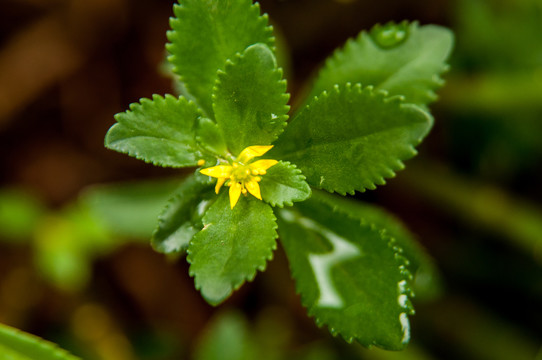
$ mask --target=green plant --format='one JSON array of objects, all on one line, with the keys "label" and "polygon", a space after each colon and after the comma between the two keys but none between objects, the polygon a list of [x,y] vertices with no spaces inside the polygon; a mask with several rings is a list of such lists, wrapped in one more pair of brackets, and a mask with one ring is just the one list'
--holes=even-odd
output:
[{"label": "green plant", "polygon": [[77,360],[81,358],[72,355],[54,344],[32,335],[6,325],[0,324],[0,359],[5,360],[25,360],[29,359],[52,360]]},{"label": "green plant", "polygon": [[453,43],[452,33],[442,27],[405,22],[380,25],[350,41],[330,58],[320,72],[305,105],[293,114],[289,124],[286,85],[275,57],[275,40],[265,15],[261,16],[258,5],[248,0],[185,0],[174,7],[175,13],[168,36],[169,61],[179,81],[180,96],[154,96],[131,105],[129,111],[115,115],[117,122],[108,132],[105,141],[107,147],[156,165],[170,167],[199,167],[194,174],[185,179],[160,216],[152,241],[154,248],[163,253],[186,253],[195,285],[210,304],[219,305],[247,280],[251,281],[272,257],[279,235],[304,305],[319,325],[327,325],[332,334],[339,334],[349,342],[356,340],[366,346],[374,345],[387,349],[402,349],[410,339],[408,315],[414,313],[410,300],[414,289],[420,293],[431,293],[439,284],[431,261],[409,232],[392,216],[371,204],[354,201],[345,197],[383,184],[404,167],[403,162],[416,154],[415,148],[429,132],[434,121],[426,106],[436,98],[434,91],[443,84],[439,76],[446,68],[445,62]]}]

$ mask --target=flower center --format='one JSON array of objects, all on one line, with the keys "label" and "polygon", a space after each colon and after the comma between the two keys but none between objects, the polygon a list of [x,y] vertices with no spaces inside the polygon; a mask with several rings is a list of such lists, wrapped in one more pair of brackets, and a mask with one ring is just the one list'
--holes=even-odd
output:
[{"label": "flower center", "polygon": [[234,181],[242,182],[243,181],[250,181],[251,175],[251,171],[250,167],[246,165],[242,165],[238,163],[233,163],[233,170],[231,175],[231,179]]},{"label": "flower center", "polygon": [[[254,181],[258,182],[262,179],[258,175],[262,174],[263,175],[262,170],[254,169],[249,165],[243,165],[239,163],[235,162],[232,164],[233,170],[231,174],[230,179],[232,183],[239,183],[243,184],[247,182]],[[263,171],[265,174],[265,169]]]},{"label": "flower center", "polygon": [[260,175],[265,175],[268,169],[278,163],[278,160],[265,159],[253,161],[253,158],[261,156],[273,147],[272,145],[257,145],[246,147],[230,165],[223,164],[199,170],[202,174],[217,178],[217,182],[214,190],[218,194],[221,187],[225,184],[229,187],[230,205],[232,210],[241,195],[249,193],[261,201],[262,199],[259,183],[261,179]]}]

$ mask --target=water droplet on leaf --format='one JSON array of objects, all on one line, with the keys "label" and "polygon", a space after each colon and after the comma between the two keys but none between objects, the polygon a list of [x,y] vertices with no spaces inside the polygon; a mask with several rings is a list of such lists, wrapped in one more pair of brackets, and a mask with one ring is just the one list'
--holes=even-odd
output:
[{"label": "water droplet on leaf", "polygon": [[390,23],[383,25],[378,24],[372,28],[370,34],[376,44],[383,48],[390,48],[395,47],[401,44],[408,38],[409,32],[409,25],[406,21],[400,24]]}]

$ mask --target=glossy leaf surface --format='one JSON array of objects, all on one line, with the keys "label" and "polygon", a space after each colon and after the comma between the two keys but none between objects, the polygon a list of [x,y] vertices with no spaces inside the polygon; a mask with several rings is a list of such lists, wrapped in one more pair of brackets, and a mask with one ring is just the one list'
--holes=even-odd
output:
[{"label": "glossy leaf surface", "polygon": [[415,105],[402,104],[399,98],[388,98],[382,93],[358,85],[352,86],[334,87],[329,93],[324,93],[298,114],[288,126],[269,153],[270,157],[289,161],[297,166],[306,177],[309,184],[315,187],[342,194],[373,189],[378,185],[385,184],[385,178],[393,177],[396,170],[401,170],[404,166],[402,161],[413,157],[416,153],[415,146],[419,144],[432,125],[432,117]]},{"label": "glossy leaf surface", "polygon": [[376,25],[370,32],[361,32],[357,38],[348,41],[343,49],[337,50],[327,61],[324,67],[319,74],[309,99],[320,94],[324,90],[330,91],[335,84],[360,83],[364,86],[372,85],[377,90],[386,90],[391,95],[400,95],[405,97],[405,102],[424,106],[437,99],[434,91],[443,85],[443,80],[439,77],[447,68],[446,61],[453,47],[453,35],[451,31],[440,26],[432,25],[420,26],[416,23],[403,23],[397,24]]},{"label": "glossy leaf surface", "polygon": [[209,203],[206,196],[211,190],[208,184],[203,184],[197,181],[194,176],[191,176],[179,187],[158,218],[158,225],[152,236],[151,244],[156,251],[168,254],[180,252],[186,250],[191,239],[202,227],[201,222],[201,218]]},{"label": "glossy leaf surface", "polygon": [[213,205],[208,209],[203,218],[203,229],[195,235],[188,248],[188,261],[191,265],[189,271],[191,275],[195,277],[195,285],[205,299],[212,305],[217,305],[228,297],[247,280],[251,281],[255,276],[257,270],[264,271],[268,259],[272,259],[272,253],[276,246],[276,220],[271,207],[267,204],[249,195],[240,199],[234,208],[230,209],[228,193],[224,190]]},{"label": "glossy leaf surface", "polygon": [[217,124],[213,121],[207,118],[202,117],[198,119],[196,131],[196,139],[198,143],[202,148],[216,156],[220,156],[224,157],[228,153],[226,144],[221,131]]},{"label": "glossy leaf surface", "polygon": [[300,170],[292,164],[285,162],[278,162],[277,164],[268,169],[266,174],[262,176],[260,184],[263,200],[267,202],[271,205],[280,207],[293,205],[293,202],[304,201],[311,195],[311,190]]},{"label": "glossy leaf surface", "polygon": [[290,109],[287,105],[286,83],[282,78],[282,72],[277,67],[275,58],[271,50],[265,44],[256,44],[247,48],[242,55],[237,56],[227,63],[224,72],[220,71],[218,75],[218,80],[213,95],[213,106],[217,123],[221,130],[231,153],[237,155],[246,147],[254,145],[269,145],[282,132],[287,120],[286,112]]},{"label": "glossy leaf surface", "polygon": [[118,122],[108,132],[105,139],[105,144],[107,148],[126,154],[156,165],[174,167],[196,166],[198,160],[203,156],[199,151],[195,138],[195,132],[196,120],[201,114],[196,105],[182,97],[178,98],[168,95],[164,98],[158,95],[154,95],[152,100],[143,99],[138,103],[131,104],[129,111],[117,114],[115,118]]},{"label": "glossy leaf surface", "polygon": [[420,243],[416,240],[414,235],[396,218],[391,214],[378,206],[368,203],[337,196],[321,191],[313,191],[313,197],[320,202],[323,202],[331,206],[334,211],[341,211],[347,213],[352,217],[363,219],[366,223],[371,224],[380,229],[385,229],[386,232],[402,250],[401,255],[405,257],[408,261],[407,267],[413,276],[412,286],[418,300],[431,299],[439,295],[442,290],[442,281],[441,276],[433,260]]},{"label": "glossy leaf surface", "polygon": [[327,325],[333,335],[339,334],[348,341],[356,340],[366,346],[375,345],[386,349],[397,350],[405,347],[410,337],[408,316],[411,312],[408,283],[410,274],[406,268],[405,263],[392,239],[380,229],[343,211],[337,210],[325,203],[313,198],[298,204],[292,209],[279,211],[280,238],[289,260],[292,275],[296,281],[296,289],[300,293],[303,305],[307,307],[310,316],[314,316],[318,325]]},{"label": "glossy leaf surface", "polygon": [[174,65],[173,71],[180,76],[183,83],[188,91],[196,100],[208,117],[213,118],[213,114],[211,96],[218,69],[223,69],[227,59],[233,58],[234,54],[243,52],[245,48],[256,43],[262,43],[272,46],[274,42],[272,35],[272,29],[267,24],[267,15],[261,16],[259,4],[253,4],[251,0],[184,0],[174,7],[175,18],[172,18],[170,24],[172,29],[168,34],[169,43],[167,49],[171,55],[168,60]]},{"label": "glossy leaf surface", "polygon": [[6,325],[0,324],[0,359],[5,360],[80,360],[80,358],[72,355],[57,346],[57,345],[30,334],[21,331]]}]

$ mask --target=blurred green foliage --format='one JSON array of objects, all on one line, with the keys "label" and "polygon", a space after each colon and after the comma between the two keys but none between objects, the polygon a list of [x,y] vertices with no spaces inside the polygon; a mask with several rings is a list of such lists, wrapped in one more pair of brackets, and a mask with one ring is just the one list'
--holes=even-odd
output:
[{"label": "blurred green foliage", "polygon": [[0,190],[0,228],[2,239],[9,242],[16,242],[23,241],[31,235],[36,227],[39,220],[45,211],[44,206],[37,198],[20,188],[5,188]]},{"label": "blurred green foliage", "polygon": [[441,105],[453,118],[453,122],[445,124],[446,130],[450,135],[452,158],[458,168],[476,174],[486,180],[507,185],[517,184],[524,177],[536,177],[542,157],[542,142],[539,135],[542,131],[542,47],[542,2],[538,0],[523,0],[519,1],[459,0],[455,10],[455,30],[458,38],[456,54],[452,62],[453,71],[443,92]]},{"label": "blurred green foliage", "polygon": [[106,256],[126,242],[147,242],[156,226],[156,220],[165,202],[178,185],[177,181],[165,180],[97,186],[86,189],[74,203],[68,204],[59,210],[49,209],[39,199],[20,189],[3,189],[0,193],[0,239],[22,245],[29,244],[33,247],[36,268],[43,277],[60,288],[69,291],[79,291],[85,288],[91,277],[92,264],[96,259]]}]

